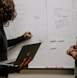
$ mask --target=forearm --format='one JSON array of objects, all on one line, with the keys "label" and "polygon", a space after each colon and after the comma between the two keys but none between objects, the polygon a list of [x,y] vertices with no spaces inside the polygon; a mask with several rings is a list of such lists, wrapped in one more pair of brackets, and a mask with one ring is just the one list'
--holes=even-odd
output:
[{"label": "forearm", "polygon": [[24,36],[19,36],[21,37],[18,37],[14,39],[12,39],[7,41],[8,43],[8,47],[10,47],[19,43],[25,40]]}]

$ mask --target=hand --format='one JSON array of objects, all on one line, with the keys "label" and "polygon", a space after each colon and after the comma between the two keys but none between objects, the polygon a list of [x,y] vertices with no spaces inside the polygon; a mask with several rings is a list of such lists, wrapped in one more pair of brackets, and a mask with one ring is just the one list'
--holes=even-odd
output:
[{"label": "hand", "polygon": [[31,32],[25,32],[24,35],[25,40],[26,39],[30,39],[32,36]]},{"label": "hand", "polygon": [[25,67],[29,62],[30,64],[30,62],[32,59],[32,57],[26,57],[28,58],[24,58],[22,62],[20,63],[19,68],[21,69]]},{"label": "hand", "polygon": [[68,55],[72,56],[76,61],[77,59],[77,53],[76,46],[74,44],[72,47],[71,45],[67,51],[66,51]]},{"label": "hand", "polygon": [[69,47],[70,48],[66,50],[68,51],[66,51],[68,55],[71,55],[72,52],[76,50],[76,46],[74,45],[73,45]]}]

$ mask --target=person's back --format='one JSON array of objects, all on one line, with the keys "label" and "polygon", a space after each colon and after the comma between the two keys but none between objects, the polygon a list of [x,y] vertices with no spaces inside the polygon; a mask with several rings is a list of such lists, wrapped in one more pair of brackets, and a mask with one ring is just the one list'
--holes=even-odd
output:
[{"label": "person's back", "polygon": [[[7,60],[7,48],[18,43],[31,38],[31,33],[29,32],[24,33],[22,36],[16,38],[11,40],[7,40],[6,35],[4,31],[4,27],[6,24],[9,25],[9,21],[13,21],[17,14],[16,15],[15,6],[13,0],[0,0],[0,62],[3,61]],[[20,65],[16,67],[16,66],[11,67],[2,65],[0,65],[0,76],[8,76],[8,73],[19,72],[22,67],[23,67],[25,63],[23,64],[20,66]],[[25,34],[30,34],[30,36],[25,36]]]},{"label": "person's back", "polygon": [[[0,61],[8,60],[7,59],[7,50],[8,44],[6,36],[4,30],[3,26],[8,23],[9,25],[9,21],[12,21],[16,16],[15,7],[13,1],[14,0],[0,0]],[[8,70],[6,66],[4,66],[0,65],[0,75],[2,75],[2,74],[7,76],[8,74],[7,70],[8,72]]]},{"label": "person's back", "polygon": [[9,25],[9,21],[15,20],[13,19],[16,17],[15,6],[13,0],[0,0],[0,61],[8,60],[7,59],[7,50],[8,44],[4,30],[3,26],[8,23]]}]

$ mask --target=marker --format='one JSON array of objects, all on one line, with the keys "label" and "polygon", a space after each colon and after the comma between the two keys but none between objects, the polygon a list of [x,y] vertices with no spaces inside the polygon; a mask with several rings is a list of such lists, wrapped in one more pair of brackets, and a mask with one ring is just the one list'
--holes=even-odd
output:
[{"label": "marker", "polygon": [[24,36],[28,37],[32,36],[30,34],[25,34]]}]

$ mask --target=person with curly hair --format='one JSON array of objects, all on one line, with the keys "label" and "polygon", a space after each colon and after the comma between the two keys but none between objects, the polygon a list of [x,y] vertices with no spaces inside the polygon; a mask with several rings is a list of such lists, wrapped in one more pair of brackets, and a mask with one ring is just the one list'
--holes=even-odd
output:
[{"label": "person with curly hair", "polygon": [[[0,0],[0,62],[7,60],[7,48],[11,46],[15,45],[25,40],[27,40],[31,38],[32,36],[31,32],[26,32],[22,35],[19,37],[9,40],[7,40],[6,35],[4,30],[4,26],[8,23],[9,26],[9,21],[13,21],[16,17],[17,14],[15,10],[15,5],[13,1],[14,0]],[[15,66],[10,68],[9,66],[0,65],[0,76],[2,76],[7,75],[8,77],[8,73],[17,72],[19,72],[22,67],[23,69],[24,64],[25,66],[25,60],[24,63],[20,64],[22,65]],[[29,34],[29,36],[24,36],[27,34]]]}]

